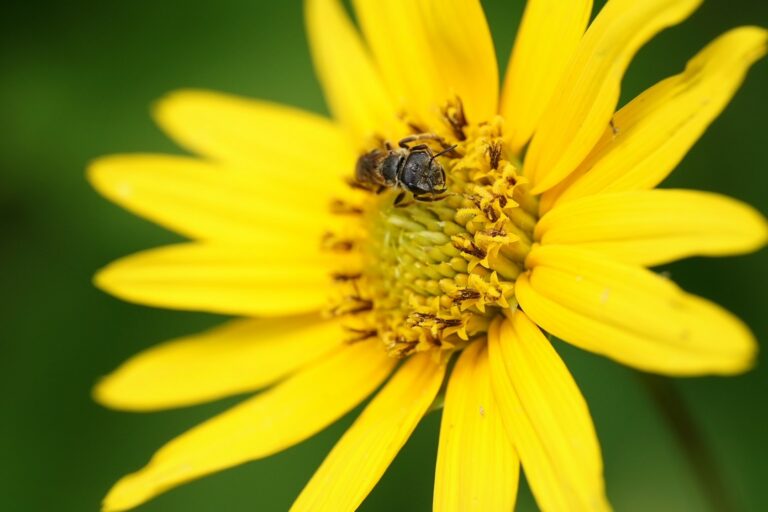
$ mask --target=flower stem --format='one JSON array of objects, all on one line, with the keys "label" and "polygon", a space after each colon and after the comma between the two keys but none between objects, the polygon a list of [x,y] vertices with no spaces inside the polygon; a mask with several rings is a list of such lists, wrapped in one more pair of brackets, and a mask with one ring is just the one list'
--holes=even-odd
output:
[{"label": "flower stem", "polygon": [[722,475],[718,470],[718,466],[713,453],[705,441],[701,431],[697,426],[682,396],[672,380],[662,376],[636,372],[659,412],[672,432],[698,482],[702,492],[712,511],[717,512],[735,512],[737,508]]}]

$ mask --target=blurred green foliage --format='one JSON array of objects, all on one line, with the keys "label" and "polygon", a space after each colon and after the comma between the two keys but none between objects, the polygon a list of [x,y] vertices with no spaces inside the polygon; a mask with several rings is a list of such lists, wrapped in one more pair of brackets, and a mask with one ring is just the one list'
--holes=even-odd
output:
[{"label": "blurred green foliage", "polygon": [[[108,2],[77,0],[6,3],[0,23],[0,267],[0,323],[3,333],[0,350],[0,509],[7,511],[94,511],[112,481],[138,467],[165,441],[237,400],[144,416],[100,409],[89,397],[91,385],[127,357],[164,339],[196,331],[219,320],[212,316],[158,310],[121,303],[95,290],[89,282],[94,271],[116,257],[175,240],[174,236],[107,203],[90,189],[83,176],[87,162],[98,155],[119,152],[177,151],[149,120],[148,107],[161,94],[179,87],[201,87],[258,97],[326,112],[306,47],[300,2],[143,0]],[[609,493],[617,511],[672,511],[705,509],[700,493],[674,442],[630,371],[604,359],[558,344],[589,402],[602,443]],[[742,377],[685,379],[678,383],[720,462],[727,482],[744,510],[768,510],[767,372],[764,351],[756,370]],[[666,186],[714,190],[740,198],[768,213],[768,156],[765,123],[768,118],[768,62],[757,64],[737,98],[691,152]],[[173,491],[142,507],[144,511],[285,510],[354,415],[349,416],[313,439],[276,456],[227,471]],[[624,89],[626,100],[659,79],[679,71],[690,56],[720,32],[740,24],[768,24],[768,4],[763,0],[710,0],[686,23],[666,32],[643,49],[629,71]],[[683,286],[719,302],[745,319],[764,342],[768,337],[768,252],[723,260],[693,259],[664,268]],[[363,507],[364,511],[429,510],[440,413],[433,413],[423,423]],[[524,2],[484,0],[503,66],[506,62]],[[535,510],[529,492],[522,488],[519,510]]]}]

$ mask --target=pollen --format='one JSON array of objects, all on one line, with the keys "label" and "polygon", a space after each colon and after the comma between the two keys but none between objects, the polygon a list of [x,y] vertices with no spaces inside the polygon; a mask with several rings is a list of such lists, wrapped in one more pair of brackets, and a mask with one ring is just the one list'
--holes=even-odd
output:
[{"label": "pollen", "polygon": [[[436,197],[417,196],[396,187],[364,191],[357,202],[334,202],[333,211],[345,219],[346,229],[329,233],[322,242],[329,250],[359,253],[362,263],[360,270],[339,269],[333,276],[335,287],[328,313],[342,318],[351,342],[377,337],[392,356],[403,357],[415,352],[429,350],[456,351],[485,333],[494,318],[515,307],[514,282],[524,269],[524,261],[531,247],[538,206],[534,197],[529,194],[527,180],[521,176],[518,161],[507,153],[502,138],[503,122],[501,118],[478,125],[467,125],[460,103],[458,107],[447,108],[444,117],[449,130],[445,138],[426,143],[436,155],[445,172],[445,190]],[[454,149],[446,152],[447,143]]]}]

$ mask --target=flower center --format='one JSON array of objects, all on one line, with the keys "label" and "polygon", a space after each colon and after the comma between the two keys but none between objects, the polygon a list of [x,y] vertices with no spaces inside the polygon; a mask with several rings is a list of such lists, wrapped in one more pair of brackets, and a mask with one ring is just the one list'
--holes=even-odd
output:
[{"label": "flower center", "polygon": [[[330,234],[325,241],[330,248],[359,252],[363,267],[354,271],[341,269],[333,276],[337,284],[330,314],[341,316],[352,341],[378,337],[391,355],[403,357],[417,351],[437,349],[450,351],[460,349],[473,339],[484,334],[493,318],[514,307],[514,282],[524,268],[524,261],[531,247],[538,206],[536,200],[527,191],[526,180],[517,174],[518,165],[505,151],[502,138],[502,122],[500,118],[489,123],[454,127],[452,140],[411,137],[405,148],[387,144],[373,151],[369,165],[353,185],[367,190],[358,204],[334,202],[335,211],[351,219],[345,237],[338,233]],[[427,185],[418,186],[419,171],[428,172],[433,161],[445,172],[445,184],[426,193]],[[422,151],[427,154],[405,161],[410,154]],[[399,156],[392,157],[387,171],[385,158],[393,153]],[[387,172],[388,182],[380,176],[381,171]]]}]

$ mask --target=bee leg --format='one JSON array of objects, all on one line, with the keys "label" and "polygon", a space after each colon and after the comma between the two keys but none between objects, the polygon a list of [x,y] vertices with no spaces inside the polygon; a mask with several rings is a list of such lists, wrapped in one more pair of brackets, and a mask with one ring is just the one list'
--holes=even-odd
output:
[{"label": "bee leg", "polygon": [[447,145],[446,141],[440,136],[434,133],[421,133],[409,136],[402,139],[398,143],[401,148],[409,149],[409,144],[413,142],[420,141],[430,140],[435,141],[444,146]]},{"label": "bee leg", "polygon": [[393,148],[392,144],[381,135],[379,134],[374,134],[373,139],[377,142],[379,146],[384,148],[387,151],[391,151]]},{"label": "bee leg", "polygon": [[413,204],[413,198],[405,200],[409,195],[405,192],[401,192],[397,197],[394,202],[394,206],[398,208],[403,208],[409,206]]},{"label": "bee leg", "polygon": [[432,150],[430,147],[425,144],[420,144],[410,148],[410,151],[423,151],[427,152],[428,155],[431,156],[433,155]]},{"label": "bee leg", "polygon": [[456,158],[461,157],[461,154],[442,137],[434,133],[421,133],[406,137],[400,140],[398,144],[401,148],[408,149],[416,149],[422,145],[412,148],[408,147],[410,143],[418,141],[424,141],[431,140],[437,142],[441,146],[443,150],[447,150],[446,153],[450,153],[450,156]]},{"label": "bee leg", "polygon": [[434,202],[442,200],[448,197],[453,194],[444,194],[435,196],[433,195],[428,195],[414,196],[414,199],[421,202]]}]

